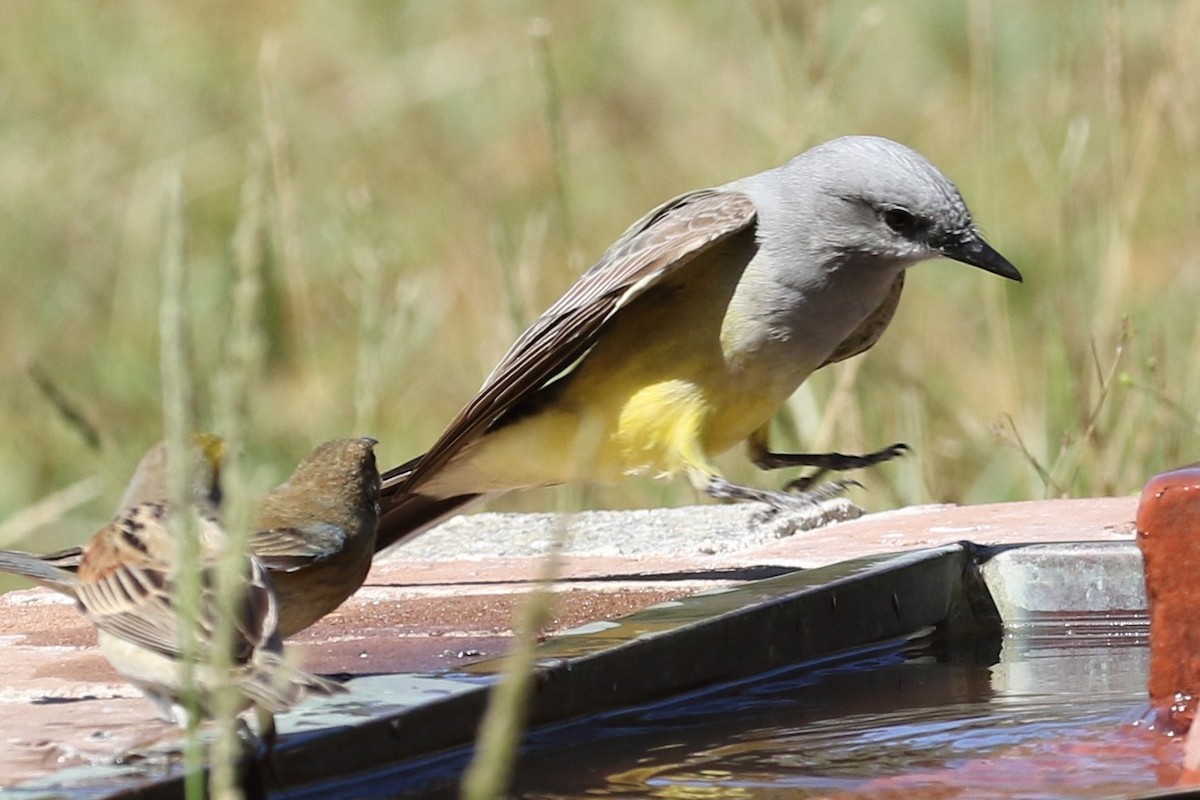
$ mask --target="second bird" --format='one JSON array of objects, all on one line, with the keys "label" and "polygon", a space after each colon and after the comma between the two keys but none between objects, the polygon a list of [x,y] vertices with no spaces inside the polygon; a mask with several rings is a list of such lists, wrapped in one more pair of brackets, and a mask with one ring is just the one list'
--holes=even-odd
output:
[{"label": "second bird", "polygon": [[983,240],[956,186],[921,154],[889,139],[850,135],[816,146],[780,167],[714,188],[690,192],[663,204],[632,225],[579,280],[523,333],[426,454],[384,474],[378,548],[406,540],[480,497],[511,490],[580,481],[611,482],[628,475],[685,473],[696,488],[714,497],[765,501],[779,508],[811,505],[813,495],[765,491],[728,482],[713,465],[712,458],[746,440],[752,461],[765,470],[798,465],[838,471],[873,465],[903,452],[902,444],[864,455],[772,453],[767,446],[767,429],[773,414],[814,370],[864,352],[878,340],[897,309],[907,268],[930,258],[946,257],[1019,282],[1019,271]]},{"label": "second bird", "polygon": [[[360,587],[369,570],[374,552],[380,480],[374,454],[375,439],[366,437],[333,440],[318,445],[296,468],[288,480],[268,493],[257,506],[256,529],[249,537],[249,551],[269,572],[278,601],[278,635],[288,638],[334,610]],[[75,547],[47,555],[0,550],[0,570],[28,577],[61,593],[75,596],[82,549]],[[119,505],[123,509],[144,502],[161,502],[167,498],[165,442],[157,444],[141,459]],[[196,436],[197,459],[211,451],[214,466],[219,466],[220,438],[206,434]],[[216,475],[210,472],[209,481],[216,491]]]}]

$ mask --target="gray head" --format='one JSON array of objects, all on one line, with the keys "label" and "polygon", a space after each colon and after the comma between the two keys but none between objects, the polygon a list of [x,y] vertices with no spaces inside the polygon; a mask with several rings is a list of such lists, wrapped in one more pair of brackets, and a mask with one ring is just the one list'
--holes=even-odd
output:
[{"label": "gray head", "polygon": [[848,135],[811,148],[785,165],[755,178],[765,178],[776,188],[765,208],[758,195],[766,185],[758,180],[746,187],[764,213],[777,216],[771,223],[790,228],[792,234],[803,238],[810,251],[833,263],[869,261],[900,269],[931,257],[944,256],[1017,281],[1023,280],[1016,268],[982,239],[956,186],[923,156],[902,144],[880,137]]}]

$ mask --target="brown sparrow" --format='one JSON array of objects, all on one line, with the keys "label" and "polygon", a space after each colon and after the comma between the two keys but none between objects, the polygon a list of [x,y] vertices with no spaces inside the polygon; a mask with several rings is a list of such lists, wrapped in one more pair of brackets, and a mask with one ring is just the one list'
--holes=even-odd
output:
[{"label": "brown sparrow", "polygon": [[[180,609],[175,594],[179,570],[190,567],[180,563],[179,537],[167,527],[177,520],[170,516],[167,504],[144,501],[121,512],[83,547],[77,568],[74,591],[79,609],[96,625],[100,648],[118,673],[139,687],[166,718],[186,725]],[[338,684],[303,671],[285,661],[278,628],[280,608],[267,571],[253,556],[245,557],[246,581],[234,621],[231,660],[233,667],[228,679],[240,696],[240,710],[252,706],[271,713],[286,710],[308,694],[331,694],[345,690]],[[211,714],[214,694],[223,683],[221,673],[211,664],[218,609],[215,588],[215,563],[226,538],[211,506],[185,510],[194,515],[200,544],[201,592],[196,630],[194,684],[201,713]]]},{"label": "brown sparrow", "polygon": [[[380,480],[373,451],[376,440],[364,437],[334,440],[317,446],[298,466],[290,478],[263,498],[257,512],[256,531],[249,536],[248,549],[271,574],[278,603],[278,634],[283,637],[294,635],[335,609],[360,587],[369,569],[375,546]],[[25,576],[61,593],[76,597],[81,548],[75,547],[44,555],[0,550],[0,570]],[[166,446],[160,442],[143,457],[122,499],[122,509],[143,502],[166,502]],[[206,434],[195,436],[197,464],[193,471],[196,496],[209,496],[210,502],[219,499],[220,438]]]}]

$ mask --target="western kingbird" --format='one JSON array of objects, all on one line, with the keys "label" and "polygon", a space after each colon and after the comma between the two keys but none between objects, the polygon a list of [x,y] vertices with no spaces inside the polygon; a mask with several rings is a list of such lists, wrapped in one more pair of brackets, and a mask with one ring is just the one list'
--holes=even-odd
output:
[{"label": "western kingbird", "polygon": [[774,413],[814,370],[864,352],[879,339],[898,305],[907,267],[941,255],[1020,282],[1020,272],[981,237],[956,186],[918,152],[888,139],[851,135],[816,146],[781,166],[716,188],[689,192],[658,207],[631,226],[581,278],[519,337],[470,401],[425,454],[385,474],[377,546],[381,549],[416,535],[476,499],[501,492],[579,481],[610,482],[631,474],[686,474],[694,486],[714,497],[761,500],[780,508],[812,503],[813,493],[796,495],[736,485],[721,477],[710,459],[745,440],[758,467],[815,466],[821,471],[859,468],[890,459],[906,449],[900,444],[864,456],[772,453],[767,446],[767,428]]}]

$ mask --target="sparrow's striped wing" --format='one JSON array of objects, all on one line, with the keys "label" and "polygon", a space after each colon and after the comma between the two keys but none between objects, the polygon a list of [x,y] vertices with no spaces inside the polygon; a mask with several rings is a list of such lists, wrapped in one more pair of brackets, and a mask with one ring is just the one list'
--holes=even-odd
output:
[{"label": "sparrow's striped wing", "polygon": [[[172,533],[167,529],[167,508],[162,504],[144,503],[124,511],[86,545],[78,571],[77,602],[97,628],[147,650],[175,658],[181,656],[180,610],[177,602],[174,574],[179,551]],[[279,611],[264,567],[253,558],[248,559],[249,572],[237,618],[232,657],[237,664],[247,661],[257,649],[274,636]],[[198,657],[207,658],[211,650],[216,624],[215,569],[210,558],[201,567],[202,584],[196,634]],[[201,531],[202,540],[220,537],[219,529]],[[197,524],[215,529],[216,520],[201,518]]]}]

